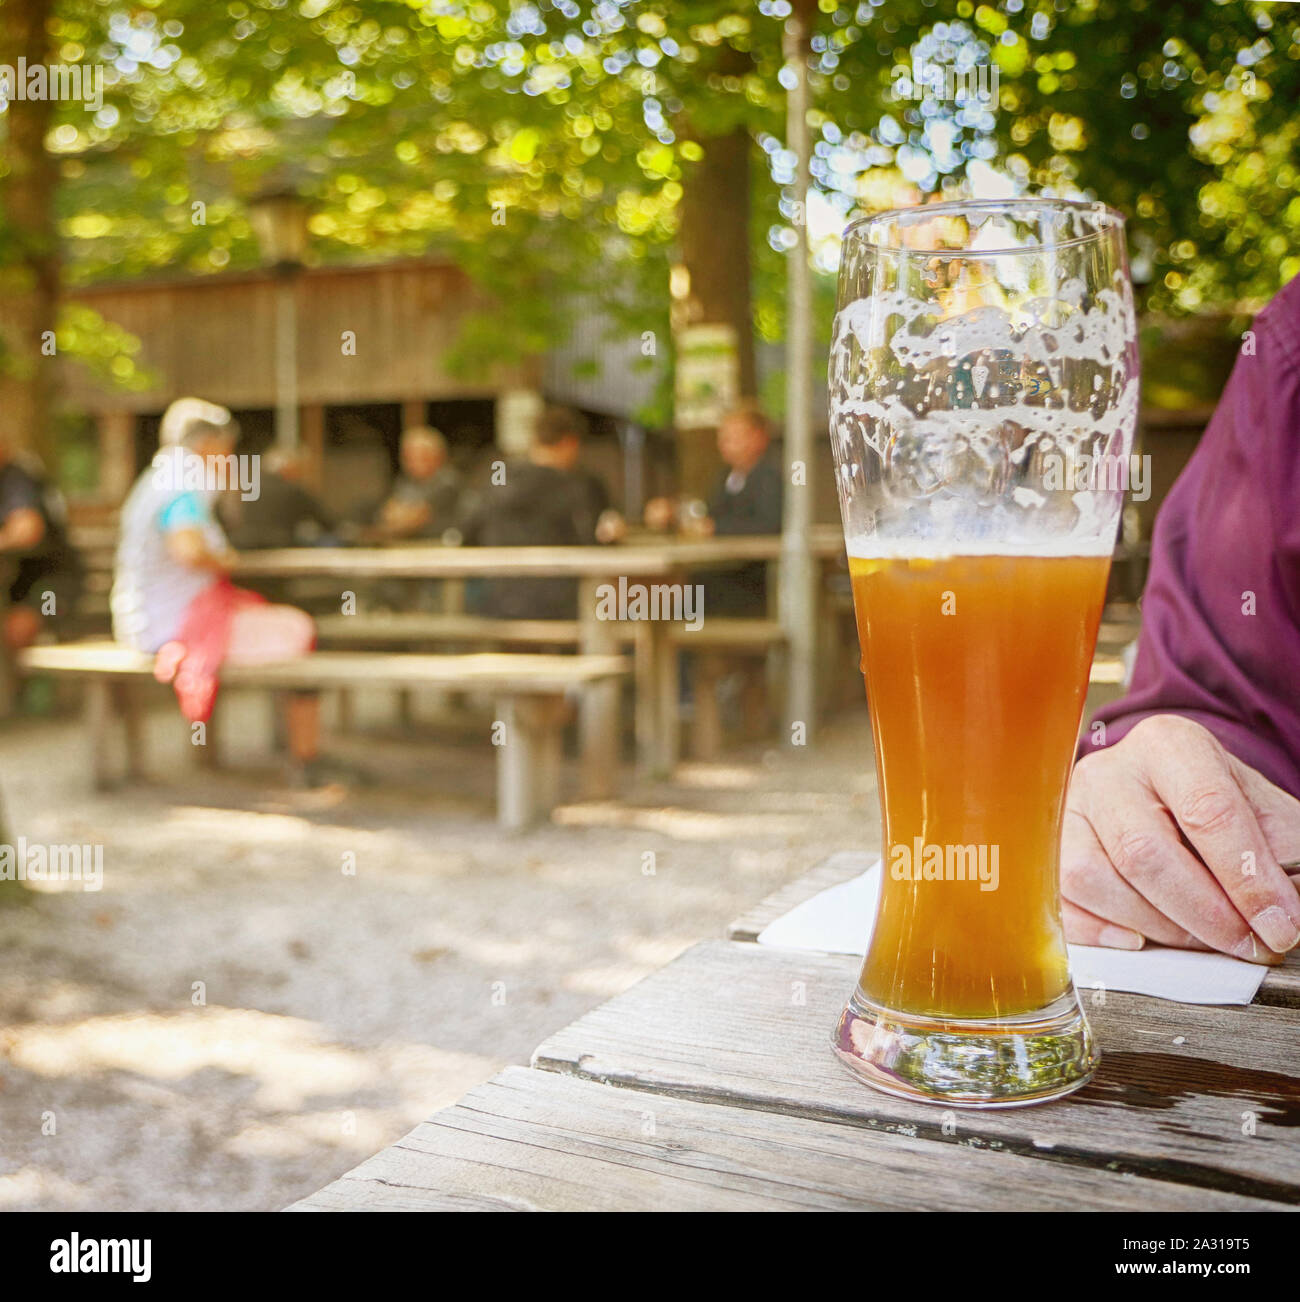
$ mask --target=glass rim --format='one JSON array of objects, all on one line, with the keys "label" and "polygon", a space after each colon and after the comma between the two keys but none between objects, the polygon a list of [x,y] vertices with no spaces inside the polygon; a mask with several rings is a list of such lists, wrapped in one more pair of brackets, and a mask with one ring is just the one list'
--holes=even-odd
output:
[{"label": "glass rim", "polygon": [[1126,225],[1125,215],[1104,202],[1046,197],[1040,198],[1027,197],[1018,199],[955,200],[932,204],[920,204],[893,208],[855,218],[842,230],[841,241],[846,244],[851,236],[875,224],[912,215],[935,217],[953,216],[974,211],[1006,211],[1016,208],[1036,208],[1061,211],[1085,211],[1110,217],[1110,224],[1094,232],[1053,243],[1034,243],[1003,248],[917,249],[866,241],[866,245],[880,254],[896,254],[920,258],[961,258],[1021,255],[1042,251],[1067,249],[1088,243],[1118,231],[1122,233]]}]

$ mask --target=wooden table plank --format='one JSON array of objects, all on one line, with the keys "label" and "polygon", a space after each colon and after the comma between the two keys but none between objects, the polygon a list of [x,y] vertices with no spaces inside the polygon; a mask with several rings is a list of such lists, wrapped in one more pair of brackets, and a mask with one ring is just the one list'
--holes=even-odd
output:
[{"label": "wooden table plank", "polygon": [[623,1090],[556,1074],[515,1067],[506,1070],[325,1189],[295,1204],[291,1210],[925,1210],[971,1209],[1242,1210],[1269,1206],[1246,1198],[1047,1162],[970,1146],[941,1146],[908,1135],[886,1134],[811,1119]]},{"label": "wooden table plank", "polygon": [[[620,678],[631,671],[626,659],[620,655],[578,656],[544,653],[473,653],[454,655],[336,651],[319,651],[308,656],[260,665],[229,665],[222,668],[221,681],[224,686],[324,688],[335,686],[445,686],[487,691],[561,691],[588,683]],[[21,653],[20,661],[28,672],[47,672],[73,676],[110,676],[126,679],[152,679],[154,657],[108,641],[32,647]]]},{"label": "wooden table plank", "polygon": [[[782,542],[779,534],[690,540],[669,538],[651,543],[601,546],[447,547],[435,543],[380,547],[303,547],[241,552],[234,571],[239,576],[299,576],[425,578],[505,577],[535,575],[661,577],[686,569],[780,559]],[[839,557],[844,549],[839,530],[815,530],[811,542],[813,554],[825,560]]]},{"label": "wooden table plank", "polygon": [[421,612],[366,611],[350,615],[337,614],[315,615],[318,638],[333,643],[369,643],[472,642],[477,641],[512,642],[567,647],[576,645],[581,634],[577,620],[509,619],[460,613],[436,614]]},{"label": "wooden table plank", "polygon": [[[731,940],[754,942],[762,930],[782,916],[822,891],[860,875],[879,855],[858,851],[842,851],[830,856],[804,875],[778,889],[729,925],[726,934]],[[1300,952],[1292,951],[1281,965],[1269,968],[1254,1002],[1278,1007],[1300,1007]],[[867,840],[873,835],[869,828],[862,839]],[[1296,1033],[1300,1039],[1300,1025]]]},{"label": "wooden table plank", "polygon": [[832,1058],[830,1031],[858,974],[854,957],[789,952],[721,940],[696,946],[673,963],[544,1042],[534,1054],[534,1066],[661,1094],[760,1109],[953,1144],[998,1148],[1070,1166],[1098,1167],[1211,1190],[1300,1204],[1300,1082],[1295,1081],[1297,1025],[1293,1012],[1266,1007],[1204,1008],[1115,993],[1088,1005],[1104,1052],[1099,1077],[1082,1092],[1050,1105],[1005,1111],[948,1110],[891,1098],[859,1083]]},{"label": "wooden table plank", "polygon": [[345,578],[441,578],[612,575],[634,577],[662,576],[673,571],[676,564],[662,548],[567,547],[447,547],[431,544],[411,547],[292,548],[242,552],[233,571],[239,577],[268,576],[285,578],[311,575]]},{"label": "wooden table plank", "polygon": [[[378,643],[463,642],[490,641],[567,647],[578,644],[582,636],[581,621],[501,618],[483,615],[369,611],[350,615],[315,615],[318,636],[333,643]],[[619,643],[632,643],[643,628],[662,626],[671,643],[686,650],[747,650],[782,644],[786,636],[779,621],[761,617],[715,616],[704,620],[698,628],[666,620],[627,620],[612,624]]]}]

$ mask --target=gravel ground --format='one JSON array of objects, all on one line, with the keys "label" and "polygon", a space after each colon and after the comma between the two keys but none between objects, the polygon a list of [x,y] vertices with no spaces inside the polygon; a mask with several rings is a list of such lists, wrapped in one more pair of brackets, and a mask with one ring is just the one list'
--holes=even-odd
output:
[{"label": "gravel ground", "polygon": [[150,719],[152,770],[167,782],[100,796],[89,794],[84,736],[72,720],[17,722],[0,733],[0,777],[11,835],[36,843],[103,844],[103,890],[86,893],[75,883],[0,910],[0,1209],[278,1209],[324,1185],[509,1063],[526,1063],[537,1042],[721,928],[751,904],[835,850],[854,846],[875,799],[865,707],[840,716],[814,750],[741,748],[716,765],[682,765],[671,784],[626,784],[620,802],[564,805],[550,827],[504,836],[492,822],[493,753],[480,739],[449,739],[445,728],[406,738],[380,728],[330,744],[332,752],[362,765],[378,780],[330,807],[303,807],[266,763],[266,706],[254,697],[231,699],[222,739],[239,774],[199,775],[179,715],[161,710]]}]

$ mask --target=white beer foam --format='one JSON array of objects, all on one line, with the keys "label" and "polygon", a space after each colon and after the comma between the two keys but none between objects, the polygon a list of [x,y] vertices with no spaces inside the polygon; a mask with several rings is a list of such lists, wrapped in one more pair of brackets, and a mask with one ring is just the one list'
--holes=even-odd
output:
[{"label": "white beer foam", "polygon": [[[915,333],[911,327],[920,319],[930,320],[934,307],[897,290],[853,301],[837,311],[833,328],[831,376],[831,421],[833,436],[864,423],[886,427],[893,437],[906,435],[944,440],[960,437],[974,442],[993,436],[1010,420],[1024,427],[1029,446],[1051,435],[1067,448],[1101,439],[1109,445],[1116,434],[1131,434],[1138,411],[1137,368],[1128,364],[1127,341],[1136,338],[1131,293],[1105,289],[1096,295],[1094,308],[1086,311],[1075,306],[1081,291],[1076,282],[1068,282],[1057,300],[1034,299],[1013,311],[987,306],[933,324],[927,333]],[[1030,400],[1039,394],[1011,396],[987,381],[987,367],[977,363],[983,373],[976,404],[957,408],[916,411],[895,392],[867,393],[865,384],[849,379],[852,344],[866,352],[886,344],[899,363],[914,374],[938,365],[952,366],[967,358],[1007,356],[1054,374],[1064,392],[1064,362],[1089,362],[1116,374],[1113,399],[1102,408],[1073,409],[1058,397],[1057,405]],[[1075,313],[1057,325],[1043,324],[1063,300]],[[866,432],[863,441],[883,456],[883,439]],[[907,323],[888,333],[888,322],[899,317]]]},{"label": "white beer foam", "polygon": [[995,542],[919,539],[858,535],[846,539],[846,549],[850,559],[873,560],[911,560],[940,561],[966,557],[1055,559],[1080,558],[1095,559],[1110,558],[1114,544],[1103,539],[1067,537],[1058,539],[1037,539],[1020,542],[999,539]]},{"label": "white beer foam", "polygon": [[1130,284],[1121,272],[1087,301],[1081,280],[1064,281],[1049,297],[1034,297],[1007,307],[987,304],[938,320],[941,308],[895,289],[845,303],[835,315],[830,368],[830,426],[846,528],[861,530],[867,515],[875,515],[882,534],[863,555],[971,554],[1094,555],[1109,553],[1117,528],[1123,493],[1112,487],[1068,494],[1040,492],[1045,462],[1072,464],[1081,458],[1127,458],[1136,426],[1139,400],[1135,318]]}]

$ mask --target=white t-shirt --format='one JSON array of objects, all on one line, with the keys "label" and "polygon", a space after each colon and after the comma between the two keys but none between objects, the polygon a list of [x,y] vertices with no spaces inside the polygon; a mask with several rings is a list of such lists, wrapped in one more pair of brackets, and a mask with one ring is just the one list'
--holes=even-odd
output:
[{"label": "white t-shirt", "polygon": [[191,601],[219,579],[215,573],[182,564],[172,557],[167,546],[168,534],[182,528],[201,528],[212,551],[224,550],[227,542],[213,511],[213,492],[174,486],[166,474],[152,466],[141,475],[124,504],[121,515],[121,532],[116,555],[114,581],[110,601],[114,638],[120,643],[151,653],[176,636]]}]

